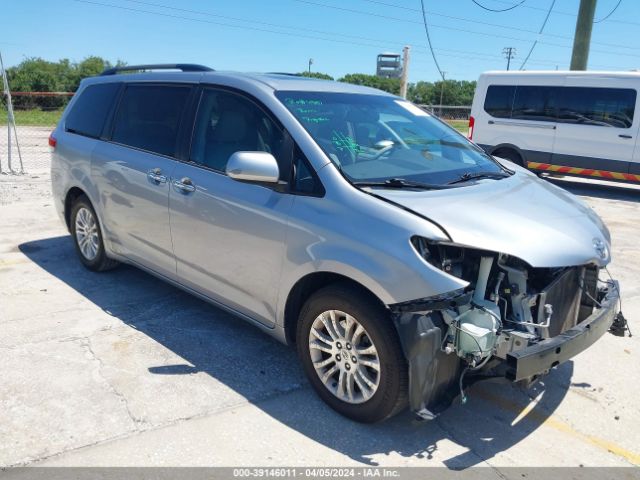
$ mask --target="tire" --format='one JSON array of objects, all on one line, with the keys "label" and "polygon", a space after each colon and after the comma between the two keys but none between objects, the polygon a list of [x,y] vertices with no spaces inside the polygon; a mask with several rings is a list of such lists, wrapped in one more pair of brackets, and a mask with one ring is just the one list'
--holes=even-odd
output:
[{"label": "tire", "polygon": [[515,164],[520,166],[525,167],[523,158],[519,153],[513,150],[501,150],[492,154],[498,157],[503,158],[510,161]]},{"label": "tire", "polygon": [[[297,326],[297,350],[307,377],[318,395],[335,411],[357,422],[370,423],[381,421],[398,413],[407,406],[408,368],[397,333],[387,310],[368,292],[346,283],[338,283],[319,290],[308,299],[302,308]],[[319,375],[328,374],[334,367],[338,369],[325,384]],[[317,334],[312,332],[312,327],[324,337],[321,341]],[[318,371],[314,365],[318,365],[329,363]],[[342,378],[342,398],[338,383]],[[326,324],[333,328],[334,335],[327,329]],[[374,385],[374,389],[365,381],[365,377]],[[378,370],[370,366],[377,363]],[[331,353],[325,350],[330,344]],[[373,348],[376,354],[368,353]],[[327,323],[322,322],[321,313]],[[350,345],[348,338],[355,344]],[[358,323],[364,331],[359,330]],[[341,331],[335,335],[336,329]]]},{"label": "tire", "polygon": [[[70,230],[76,251],[83,265],[88,269],[92,271],[103,271],[115,268],[120,263],[107,257],[105,250],[102,232],[97,216],[87,196],[81,195],[74,202],[71,210],[70,219]],[[81,240],[86,237],[86,241]]]}]

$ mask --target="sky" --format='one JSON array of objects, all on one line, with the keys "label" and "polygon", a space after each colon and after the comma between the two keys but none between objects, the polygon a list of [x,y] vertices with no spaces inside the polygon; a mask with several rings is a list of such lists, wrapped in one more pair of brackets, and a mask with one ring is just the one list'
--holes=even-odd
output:
[{"label": "sky", "polygon": [[[440,75],[428,48],[419,0],[120,0],[4,0],[0,24],[0,47],[6,66],[16,65],[26,58],[40,57],[54,62],[64,57],[77,62],[90,55],[101,56],[111,61],[122,60],[129,64],[152,63],[200,63],[218,70],[298,72],[307,70],[309,58],[313,58],[312,70],[338,77],[348,73],[375,73],[376,55],[383,52],[401,52],[404,45],[411,46],[410,81],[436,81]],[[470,0],[424,0],[429,31],[436,58],[447,79],[475,80],[482,71],[507,68],[502,52],[505,47],[516,47],[516,53],[510,68],[519,69],[534,42],[539,40],[525,67],[529,70],[568,69],[579,0],[556,0],[542,35],[538,34],[553,0],[526,0],[515,8],[502,12],[487,11]],[[589,65],[590,70],[627,70],[640,68],[640,1],[622,0],[612,15],[604,21],[598,21],[611,12],[620,0],[597,0]],[[519,4],[521,0],[476,0],[486,8],[501,10]]]}]

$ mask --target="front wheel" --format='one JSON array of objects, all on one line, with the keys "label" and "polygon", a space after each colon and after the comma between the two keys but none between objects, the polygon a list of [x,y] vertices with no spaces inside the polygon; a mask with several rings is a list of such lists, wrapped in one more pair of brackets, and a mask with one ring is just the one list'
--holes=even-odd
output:
[{"label": "front wheel", "polygon": [[76,200],[73,205],[70,216],[70,228],[76,251],[83,265],[90,270],[95,271],[101,271],[111,269],[118,265],[118,262],[107,257],[105,250],[103,238],[98,218],[90,202],[87,197],[83,195]]},{"label": "front wheel", "polygon": [[297,339],[297,348],[306,374],[317,393],[328,405],[341,414],[356,421],[370,423],[383,420],[394,415],[403,409],[407,403],[408,375],[406,361],[402,352],[397,333],[388,312],[375,298],[363,291],[348,284],[338,284],[321,289],[311,296],[303,307],[298,324]]}]

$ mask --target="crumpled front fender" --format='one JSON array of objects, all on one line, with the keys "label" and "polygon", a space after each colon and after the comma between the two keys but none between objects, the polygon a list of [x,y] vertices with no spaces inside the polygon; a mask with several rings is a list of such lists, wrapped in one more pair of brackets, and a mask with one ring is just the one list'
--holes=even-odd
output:
[{"label": "crumpled front fender", "polygon": [[424,313],[402,312],[396,311],[393,316],[394,321],[409,368],[409,401],[411,410],[424,419],[430,419],[450,404],[453,399],[457,381],[460,371],[460,361],[457,356],[445,354],[441,349],[443,339],[444,323],[439,312]]}]

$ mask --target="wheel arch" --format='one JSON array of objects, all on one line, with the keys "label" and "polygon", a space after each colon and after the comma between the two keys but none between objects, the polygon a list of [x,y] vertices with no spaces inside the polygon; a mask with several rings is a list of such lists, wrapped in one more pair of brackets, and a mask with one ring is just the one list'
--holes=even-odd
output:
[{"label": "wheel arch", "polygon": [[77,186],[72,186],[67,192],[65,196],[64,205],[64,219],[68,230],[70,231],[71,226],[70,221],[70,216],[72,207],[74,202],[81,196],[86,196],[91,201],[89,197],[85,191],[81,188]]},{"label": "wheel arch", "polygon": [[312,294],[325,287],[337,283],[343,283],[348,284],[362,291],[378,302],[382,306],[386,308],[385,303],[369,288],[355,280],[342,274],[328,271],[316,271],[308,274],[299,279],[290,290],[287,296],[284,308],[284,331],[287,344],[295,344],[296,330],[300,311],[305,302]]},{"label": "wheel arch", "polygon": [[492,155],[499,156],[498,152],[508,150],[514,151],[520,158],[522,162],[522,166],[525,166],[526,158],[523,151],[517,146],[513,144],[509,143],[501,143],[496,145],[491,148],[489,153]]}]

